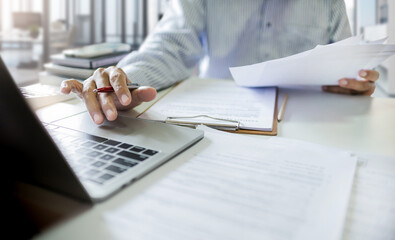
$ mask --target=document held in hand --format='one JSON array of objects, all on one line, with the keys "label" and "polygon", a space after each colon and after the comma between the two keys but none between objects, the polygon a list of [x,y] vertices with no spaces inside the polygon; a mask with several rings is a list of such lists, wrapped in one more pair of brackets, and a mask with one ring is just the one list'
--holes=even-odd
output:
[{"label": "document held in hand", "polygon": [[338,81],[342,78],[354,78],[358,79],[358,72],[362,69],[372,69],[391,56],[395,54],[395,45],[383,44],[387,38],[368,43],[362,41],[360,36],[356,36],[328,45],[318,45],[313,49],[287,57],[264,62],[245,66],[230,68],[231,74],[238,85],[249,87],[284,86],[295,85],[338,85]]}]

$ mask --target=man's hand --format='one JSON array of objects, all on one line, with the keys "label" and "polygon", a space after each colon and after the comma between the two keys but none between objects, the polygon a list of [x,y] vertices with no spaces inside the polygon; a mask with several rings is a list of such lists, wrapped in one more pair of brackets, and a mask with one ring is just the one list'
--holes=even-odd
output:
[{"label": "man's hand", "polygon": [[[144,102],[152,101],[156,96],[156,90],[151,87],[140,87],[132,91],[127,88],[127,83],[130,82],[123,70],[117,67],[110,67],[105,69],[101,68],[97,69],[93,75],[82,83],[73,79],[63,81],[61,85],[61,92],[65,94],[74,93],[83,100],[94,122],[97,124],[103,123],[104,119],[103,113],[108,120],[112,121],[116,119],[118,115],[117,110],[125,110],[130,109]],[[111,93],[95,93],[93,90],[97,88],[105,87],[106,86],[112,86],[115,92]]]},{"label": "man's hand", "polygon": [[347,94],[356,95],[364,95],[368,96],[372,95],[375,89],[375,81],[377,81],[379,77],[379,72],[378,72],[374,70],[360,70],[359,75],[365,79],[361,80],[352,79],[344,78],[339,80],[339,86],[324,86],[322,87],[323,91],[327,92]]}]

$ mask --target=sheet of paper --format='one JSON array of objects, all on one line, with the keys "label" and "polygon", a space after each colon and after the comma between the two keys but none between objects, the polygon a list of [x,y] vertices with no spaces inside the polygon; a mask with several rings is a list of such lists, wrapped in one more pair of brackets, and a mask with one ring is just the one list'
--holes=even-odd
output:
[{"label": "sheet of paper", "polygon": [[[382,240],[395,239],[395,158],[385,157],[377,155],[362,153],[351,153],[358,157],[358,163],[354,179],[352,191],[348,207],[342,240],[369,240],[371,239]],[[277,144],[298,147],[299,141],[276,137],[268,140],[271,144]],[[332,151],[330,150],[339,151],[333,148],[316,144],[311,144],[311,151],[321,151],[323,150]]]},{"label": "sheet of paper", "polygon": [[359,158],[358,161],[358,166],[351,196],[350,201],[343,238],[345,240],[371,240],[369,239],[382,240],[395,239],[395,158],[391,158],[379,156],[362,154],[357,154]]},{"label": "sheet of paper", "polygon": [[124,205],[103,215],[114,239],[208,239],[304,239],[340,239],[342,232],[342,227],[353,179],[356,162],[348,153],[336,151],[310,151],[311,145],[298,143],[293,146],[273,144],[263,138],[240,138],[233,135],[207,132],[204,139],[181,156],[189,160],[162,179],[152,185],[141,194]]},{"label": "sheet of paper", "polygon": [[320,45],[311,50],[287,57],[264,62],[245,66],[230,68],[231,74],[238,85],[249,87],[282,86],[297,85],[338,85],[338,80],[345,77],[358,79],[358,72],[362,69],[372,69],[386,59],[395,54],[395,45],[381,44],[387,39],[381,39],[372,43],[366,43],[360,42],[360,39],[356,37],[349,38],[340,42],[324,46]]},{"label": "sheet of paper", "polygon": [[[232,81],[220,79],[207,79],[191,78],[183,82],[144,113],[139,118],[164,121],[169,117],[176,117],[180,119],[184,117],[192,117],[200,115],[207,115],[211,117],[230,120],[239,121],[241,129],[248,129],[268,131],[272,131],[277,92],[275,88],[262,88],[258,89],[244,88],[238,86]],[[205,121],[213,121],[206,118]]]}]

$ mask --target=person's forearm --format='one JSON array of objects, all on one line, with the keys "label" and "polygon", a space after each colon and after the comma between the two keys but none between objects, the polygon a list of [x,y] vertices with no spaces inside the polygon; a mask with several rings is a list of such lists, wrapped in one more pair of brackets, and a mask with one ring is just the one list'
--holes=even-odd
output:
[{"label": "person's forearm", "polygon": [[142,85],[149,85],[159,89],[165,88],[191,76],[200,60],[203,56],[203,49],[200,37],[204,30],[204,1],[191,1],[179,0],[173,2],[168,11],[156,27],[154,32],[148,37],[138,51],[132,53],[122,60],[117,66],[122,68],[132,82],[136,82]]},{"label": "person's forearm", "polygon": [[191,76],[196,65],[190,66],[185,66],[183,60],[176,59],[163,52],[154,53],[152,52],[141,51],[130,55],[123,61],[117,65],[122,68],[128,77],[132,82],[136,82],[142,85],[151,86],[157,89],[163,89]]}]

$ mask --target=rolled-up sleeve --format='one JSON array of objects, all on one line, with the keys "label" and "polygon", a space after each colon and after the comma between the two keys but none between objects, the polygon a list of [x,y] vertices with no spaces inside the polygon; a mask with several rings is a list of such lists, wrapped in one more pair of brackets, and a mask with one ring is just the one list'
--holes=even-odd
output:
[{"label": "rolled-up sleeve", "polygon": [[118,63],[118,67],[123,69],[131,81],[136,82],[142,85],[148,85],[160,89],[167,87],[192,75],[198,64],[204,54],[203,50],[201,37],[204,32],[205,24],[205,5],[203,0],[176,0],[171,2],[168,10],[156,27],[153,33],[149,35],[141,46],[138,51],[133,52]]}]

